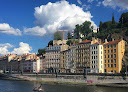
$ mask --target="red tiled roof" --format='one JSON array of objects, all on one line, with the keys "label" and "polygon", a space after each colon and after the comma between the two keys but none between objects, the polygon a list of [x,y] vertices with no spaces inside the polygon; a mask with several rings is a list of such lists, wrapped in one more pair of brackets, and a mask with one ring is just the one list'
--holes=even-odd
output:
[{"label": "red tiled roof", "polygon": [[107,43],[104,43],[104,45],[111,44],[115,44],[120,42],[120,40],[114,40],[116,41],[111,41]]},{"label": "red tiled roof", "polygon": [[87,43],[92,41],[90,40],[85,40],[81,42],[79,43]]}]

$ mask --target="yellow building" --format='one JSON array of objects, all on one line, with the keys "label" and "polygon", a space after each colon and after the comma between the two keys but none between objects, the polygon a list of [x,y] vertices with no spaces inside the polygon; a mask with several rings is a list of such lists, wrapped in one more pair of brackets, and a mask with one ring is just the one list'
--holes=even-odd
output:
[{"label": "yellow building", "polygon": [[89,68],[87,69],[90,70],[89,67],[90,69],[90,45],[95,43],[98,42],[98,39],[95,39],[93,36],[92,41],[90,40],[85,40],[81,42],[78,44],[77,43],[76,54],[77,58],[76,67],[77,68],[76,72],[79,73],[84,73],[85,69]]},{"label": "yellow building", "polygon": [[124,55],[125,49],[125,41],[123,40],[116,40],[114,41],[115,40],[108,42],[106,41],[103,46],[104,50],[103,52],[104,54],[104,72],[109,73],[120,73],[120,72],[122,68],[122,59]]}]

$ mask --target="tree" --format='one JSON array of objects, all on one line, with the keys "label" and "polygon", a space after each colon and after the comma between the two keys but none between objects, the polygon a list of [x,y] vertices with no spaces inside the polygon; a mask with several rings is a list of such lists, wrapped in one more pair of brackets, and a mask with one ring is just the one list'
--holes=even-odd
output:
[{"label": "tree", "polygon": [[81,31],[81,25],[78,24],[75,26],[74,33],[76,36],[76,38],[79,38],[79,34]]},{"label": "tree", "polygon": [[91,26],[91,22],[90,21],[86,21],[82,24],[82,28],[81,33],[85,36],[87,36],[90,32],[91,34],[91,29],[92,31]]},{"label": "tree", "polygon": [[67,37],[68,39],[72,39],[72,37],[69,31]]},{"label": "tree", "polygon": [[71,45],[74,43],[70,40],[68,40],[66,44],[70,46]]},{"label": "tree", "polygon": [[54,40],[62,40],[61,35],[62,34],[58,31],[54,33]]},{"label": "tree", "polygon": [[113,12],[112,19],[112,24],[115,24],[114,14]]},{"label": "tree", "polygon": [[122,27],[128,27],[128,12],[124,13],[123,13],[120,18],[119,21],[120,25],[122,25]]},{"label": "tree", "polygon": [[48,47],[49,45],[53,46],[53,40],[51,40],[50,42],[49,40]]},{"label": "tree", "polygon": [[44,53],[45,55],[45,49],[38,49],[38,53],[37,56],[38,56],[42,55],[42,57]]}]

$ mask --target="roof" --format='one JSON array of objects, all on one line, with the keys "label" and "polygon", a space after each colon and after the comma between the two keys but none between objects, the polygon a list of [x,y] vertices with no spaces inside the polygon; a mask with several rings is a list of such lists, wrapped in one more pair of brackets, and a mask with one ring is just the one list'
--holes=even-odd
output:
[{"label": "roof", "polygon": [[111,41],[107,43],[104,43],[104,45],[111,44],[115,44],[120,42],[120,40],[114,40],[116,41]]},{"label": "roof", "polygon": [[79,43],[79,44],[83,43],[87,43],[92,41],[90,40],[85,40]]}]

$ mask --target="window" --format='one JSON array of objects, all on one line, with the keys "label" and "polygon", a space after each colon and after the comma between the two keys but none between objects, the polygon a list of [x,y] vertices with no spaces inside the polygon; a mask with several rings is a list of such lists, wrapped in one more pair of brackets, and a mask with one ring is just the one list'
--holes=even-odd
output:
[{"label": "window", "polygon": [[106,54],[106,49],[105,52]]},{"label": "window", "polygon": [[116,58],[116,54],[114,54],[114,58]]},{"label": "window", "polygon": [[108,47],[109,49],[109,44]]},{"label": "window", "polygon": [[96,53],[97,55],[97,50]]},{"label": "window", "polygon": [[109,68],[109,63],[108,66]]},{"label": "window", "polygon": [[113,55],[111,55],[111,58],[113,58]]},{"label": "window", "polygon": [[92,53],[93,55],[93,50]]},{"label": "window", "polygon": [[111,60],[111,63],[113,63],[113,60]]},{"label": "window", "polygon": [[106,64],[106,59],[105,62]]},{"label": "window", "polygon": [[102,45],[101,48],[102,50]]},{"label": "window", "polygon": [[95,65],[95,60],[94,63]]},{"label": "window", "polygon": [[116,64],[114,64],[115,69],[116,68]]},{"label": "window", "polygon": [[113,47],[111,44],[111,49]]},{"label": "window", "polygon": [[95,50],[95,47],[94,48]]},{"label": "window", "polygon": [[114,49],[114,53],[116,53],[116,49]]},{"label": "window", "polygon": [[109,59],[109,54],[108,57]]},{"label": "window", "polygon": [[97,60],[97,55],[96,58]]},{"label": "window", "polygon": [[101,53],[102,55],[102,50]]},{"label": "window", "polygon": [[109,59],[108,62],[109,64]]},{"label": "window", "polygon": [[105,57],[106,59],[106,54]]},{"label": "window", "polygon": [[93,50],[93,47],[92,48]]},{"label": "window", "polygon": [[93,60],[92,63],[93,65]]},{"label": "window", "polygon": [[111,67],[113,67],[113,64],[111,64]]},{"label": "window", "polygon": [[111,53],[113,53],[113,50],[111,50]]},{"label": "window", "polygon": [[93,55],[92,58],[93,60]]},{"label": "window", "polygon": [[97,45],[96,48],[97,50]]},{"label": "window", "polygon": [[102,60],[102,55],[101,58]]},{"label": "window", "polygon": [[104,46],[105,48],[107,47],[105,46]]},{"label": "window", "polygon": [[114,59],[114,63],[116,63],[116,59]]},{"label": "window", "polygon": [[116,47],[116,44],[113,46]]},{"label": "window", "polygon": [[94,53],[95,55],[95,50]]},{"label": "window", "polygon": [[105,66],[106,68],[106,63]]},{"label": "window", "polygon": [[[109,49],[108,52],[109,54]],[[108,44],[108,46],[109,46],[109,45]]]}]

